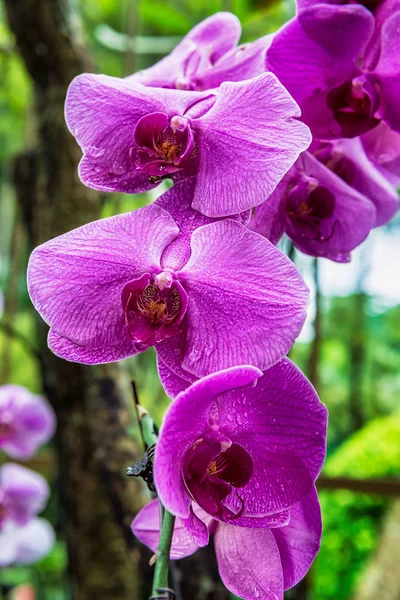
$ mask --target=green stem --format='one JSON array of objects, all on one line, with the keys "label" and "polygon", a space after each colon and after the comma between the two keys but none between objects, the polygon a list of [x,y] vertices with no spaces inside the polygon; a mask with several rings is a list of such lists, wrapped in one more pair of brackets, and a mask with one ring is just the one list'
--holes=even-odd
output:
[{"label": "green stem", "polygon": [[175,516],[171,515],[168,511],[164,509],[164,516],[160,535],[160,539],[156,554],[156,559],[153,583],[152,594],[157,596],[157,588],[168,588],[169,559],[173,533],[175,520]]}]

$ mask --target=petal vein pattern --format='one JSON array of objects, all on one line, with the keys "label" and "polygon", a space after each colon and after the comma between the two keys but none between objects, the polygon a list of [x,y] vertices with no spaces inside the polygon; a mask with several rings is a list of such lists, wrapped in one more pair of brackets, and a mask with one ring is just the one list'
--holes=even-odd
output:
[{"label": "petal vein pattern", "polygon": [[[187,338],[183,367],[191,373],[201,376],[219,369],[241,364],[253,364],[262,369],[266,368],[284,356],[299,333],[304,322],[309,291],[301,276],[288,258],[260,236],[250,231],[240,224],[231,220],[225,220],[201,227],[193,232],[191,240],[192,252],[191,257],[179,276],[188,292],[188,311]],[[162,360],[168,364],[168,358],[162,353]]]},{"label": "petal vein pattern", "polygon": [[[91,223],[48,242],[34,250],[28,268],[28,285],[32,301],[45,320],[53,329],[57,340],[59,336],[64,336],[74,345],[90,345],[101,350],[101,347],[122,345],[121,355],[130,349],[130,354],[136,353],[124,327],[121,292],[125,283],[140,276],[146,271],[161,272],[160,261],[163,250],[178,234],[179,230],[171,216],[163,209],[153,204],[138,211]],[[103,362],[118,359],[111,356],[103,355]]]}]

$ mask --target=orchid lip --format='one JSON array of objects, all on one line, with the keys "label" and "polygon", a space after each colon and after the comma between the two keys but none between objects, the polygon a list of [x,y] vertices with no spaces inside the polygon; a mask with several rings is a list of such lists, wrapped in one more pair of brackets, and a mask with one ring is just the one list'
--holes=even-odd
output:
[{"label": "orchid lip", "polygon": [[151,113],[144,116],[137,122],[134,134],[135,145],[131,147],[129,152],[130,160],[137,170],[144,171],[151,178],[161,178],[177,172],[190,160],[195,152],[195,139],[189,118],[176,115],[170,118],[166,113]]},{"label": "orchid lip", "polygon": [[139,279],[128,282],[122,290],[121,298],[124,314],[124,321],[126,329],[133,342],[143,349],[177,334],[181,331],[180,325],[187,309],[187,295],[180,283],[174,279],[174,274],[164,271],[155,275],[145,273]]},{"label": "orchid lip", "polygon": [[[245,509],[245,502],[234,490],[246,486],[251,479],[254,467],[252,457],[242,445],[234,442],[229,445],[216,440],[201,438],[195,442],[188,451],[184,468],[182,474],[185,487],[192,500],[210,514],[215,517],[224,520],[231,520],[238,519],[243,513]],[[224,505],[224,499],[233,492],[240,505],[240,510],[236,514]]]}]

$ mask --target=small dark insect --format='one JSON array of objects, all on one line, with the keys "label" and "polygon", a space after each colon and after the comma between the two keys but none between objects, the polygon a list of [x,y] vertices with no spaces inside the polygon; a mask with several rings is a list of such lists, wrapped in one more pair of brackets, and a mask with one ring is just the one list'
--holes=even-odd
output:
[{"label": "small dark insect", "polygon": [[153,478],[153,460],[155,449],[155,443],[146,450],[146,451],[143,457],[141,458],[131,466],[127,468],[127,476],[134,477],[141,477],[146,483],[150,491],[154,493],[156,491],[155,488]]}]

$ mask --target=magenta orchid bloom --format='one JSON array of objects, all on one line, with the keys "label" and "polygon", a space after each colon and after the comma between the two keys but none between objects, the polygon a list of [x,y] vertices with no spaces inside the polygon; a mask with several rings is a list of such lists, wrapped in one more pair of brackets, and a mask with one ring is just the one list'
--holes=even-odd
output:
[{"label": "magenta orchid bloom", "polygon": [[[300,331],[306,315],[308,289],[291,261],[263,237],[250,231],[238,220],[229,219],[211,222],[191,209],[187,199],[189,182],[183,182],[170,189],[157,203],[132,212],[94,222],[45,243],[33,252],[28,269],[28,288],[35,307],[50,326],[49,345],[56,354],[68,360],[92,364],[121,360],[154,345],[165,363],[173,368],[182,350],[181,367],[198,377],[233,365],[253,363],[260,368],[267,368],[285,355]],[[162,205],[176,207],[173,218]]]},{"label": "magenta orchid bloom", "polygon": [[273,243],[277,243],[285,232],[300,250],[307,254],[325,257],[338,262],[346,262],[350,260],[350,252],[358,246],[368,235],[371,229],[385,224],[394,216],[399,206],[399,197],[394,187],[374,165],[367,156],[359,138],[323,142],[315,140],[310,147],[310,151],[303,154],[295,165],[283,179],[270,199],[257,208],[250,224],[251,229],[265,236]]},{"label": "magenta orchid bloom", "polygon": [[298,249],[308,255],[325,257],[337,262],[349,262],[351,251],[367,238],[371,229],[388,222],[398,209],[398,197],[393,187],[373,165],[366,156],[359,139],[333,142],[314,142],[312,148],[315,156],[310,152],[304,153],[278,186],[276,190],[269,200],[257,208],[250,224],[251,229],[265,236],[273,243],[277,243],[285,232]]},{"label": "magenta orchid bloom", "polygon": [[136,193],[149,189],[166,176],[178,181],[196,174],[196,184],[192,201],[193,208],[211,217],[233,215],[247,210],[264,201],[271,193],[301,152],[307,148],[311,140],[308,128],[295,117],[301,116],[298,106],[273,74],[266,73],[247,81],[223,83],[217,90],[198,92],[146,87],[137,82],[99,75],[81,75],[70,84],[66,104],[66,118],[69,129],[76,138],[84,153],[79,170],[83,183],[98,190]]},{"label": "magenta orchid bloom", "polygon": [[396,131],[400,131],[400,113],[398,99],[400,92],[399,76],[400,12],[396,12],[383,22],[377,36],[374,16],[363,6],[355,4],[341,6],[325,4],[318,4],[300,11],[298,15],[277,33],[267,53],[267,66],[279,79],[300,105],[303,121],[309,125],[315,138],[330,139],[345,137],[355,137],[372,129],[383,121]]},{"label": "magenta orchid bloom", "polygon": [[18,525],[25,525],[45,507],[49,494],[49,488],[45,479],[37,473],[20,465],[12,463],[6,463],[0,469],[0,531],[8,521]]},{"label": "magenta orchid bloom", "polygon": [[376,210],[376,218],[373,227],[378,227],[390,221],[399,208],[399,197],[395,188],[381,172],[377,169],[372,161],[368,158],[360,138],[344,139],[328,142],[314,141],[309,150],[318,160],[349,185],[371,201],[374,205]]},{"label": "magenta orchid bloom", "polygon": [[227,81],[241,81],[252,78],[265,72],[265,57],[266,51],[272,39],[271,35],[263,37],[252,43],[237,46],[241,33],[241,27],[238,19],[234,14],[226,12],[220,12],[209,17],[194,27],[183,39],[170,54],[154,65],[127,78],[147,86],[186,90],[194,90],[199,91],[214,88]]},{"label": "magenta orchid bloom", "polygon": [[53,529],[49,522],[42,518],[34,518],[25,525],[21,526],[8,521],[0,531],[0,566],[7,566],[13,564],[32,564],[42,559],[49,553],[55,542],[55,534]]},{"label": "magenta orchid bloom", "polygon": [[53,409],[43,397],[33,394],[23,387],[15,385],[5,385],[0,387],[0,448],[10,456],[19,459],[28,459],[36,453],[38,447],[48,442],[54,434],[55,428],[55,417]]},{"label": "magenta orchid bloom", "polygon": [[55,535],[52,527],[47,521],[37,516],[44,508],[49,496],[49,487],[45,479],[37,473],[20,465],[12,463],[6,463],[0,467],[0,566],[5,566],[16,563],[25,564],[30,564],[39,560],[49,552],[54,543]]},{"label": "magenta orchid bloom", "polygon": [[[221,576],[227,588],[244,599],[257,597],[264,599],[283,597],[283,590],[295,584],[304,576],[318,551],[321,533],[321,518],[314,483],[324,462],[326,438],[327,413],[311,385],[290,360],[284,359],[264,373],[253,367],[236,367],[210,375],[190,385],[172,372],[168,374],[167,390],[174,399],[165,416],[156,450],[154,469],[156,488],[163,506],[178,517],[172,549],[172,558],[185,556],[208,543],[209,532],[215,532],[214,542]],[[135,534],[154,550],[157,544],[158,531],[154,504],[144,508],[132,524]],[[160,373],[164,385],[167,372]]]},{"label": "magenta orchid bloom", "polygon": [[[292,507],[286,525],[261,529],[240,527],[215,521],[198,507],[194,509],[199,518],[200,528],[196,529],[184,519],[176,518],[170,555],[171,560],[182,559],[192,554],[204,544],[206,538],[202,539],[200,532],[205,531],[204,524],[207,528],[207,534],[214,534],[214,543],[220,575],[227,588],[245,600],[253,600],[258,597],[260,600],[283,599],[283,591],[295,586],[306,574],[319,550],[322,528],[320,509],[316,492],[314,488],[305,499]],[[137,538],[155,553],[158,545],[160,530],[158,501],[154,500],[142,509],[132,523],[132,531]]]}]

